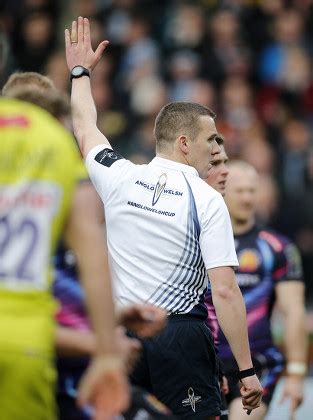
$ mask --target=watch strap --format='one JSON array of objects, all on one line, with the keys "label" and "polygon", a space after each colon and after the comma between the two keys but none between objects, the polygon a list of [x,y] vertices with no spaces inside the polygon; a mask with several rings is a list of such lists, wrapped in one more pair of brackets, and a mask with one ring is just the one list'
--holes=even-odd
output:
[{"label": "watch strap", "polygon": [[[75,65],[71,71],[70,76],[70,80],[71,82],[73,78],[79,78],[83,76],[87,76],[90,77],[90,71],[86,68],[80,65],[77,65],[76,67]],[[82,71],[81,73],[77,75],[73,74],[73,70],[77,67],[79,67],[83,70]]]}]

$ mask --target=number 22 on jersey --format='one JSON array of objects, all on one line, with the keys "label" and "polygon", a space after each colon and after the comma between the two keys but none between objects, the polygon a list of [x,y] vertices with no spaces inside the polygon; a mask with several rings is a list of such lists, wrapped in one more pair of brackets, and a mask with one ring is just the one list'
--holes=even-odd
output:
[{"label": "number 22 on jersey", "polygon": [[7,288],[13,290],[45,289],[47,285],[47,270],[50,259],[51,233],[53,218],[60,204],[61,195],[58,186],[50,182],[42,181],[32,181],[6,186],[0,186],[0,288]]}]

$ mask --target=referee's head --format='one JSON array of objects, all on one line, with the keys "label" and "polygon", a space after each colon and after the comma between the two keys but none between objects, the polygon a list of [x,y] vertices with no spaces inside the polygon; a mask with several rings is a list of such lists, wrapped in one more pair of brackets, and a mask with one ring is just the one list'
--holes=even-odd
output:
[{"label": "referee's head", "polygon": [[197,103],[185,102],[173,102],[164,106],[160,111],[156,118],[154,130],[154,134],[156,141],[156,153],[160,157],[172,160],[179,163],[186,164],[195,168],[202,179],[206,179],[210,170],[212,158],[221,151],[216,139],[218,135],[214,121],[215,117],[215,113],[208,108]]},{"label": "referee's head", "polygon": [[187,135],[192,140],[196,139],[201,129],[200,120],[200,116],[208,116],[215,120],[216,114],[210,109],[197,103],[185,102],[171,102],[163,107],[158,114],[155,121],[154,132],[156,143],[156,150],[160,152],[168,150],[173,147],[175,140],[181,135]]}]

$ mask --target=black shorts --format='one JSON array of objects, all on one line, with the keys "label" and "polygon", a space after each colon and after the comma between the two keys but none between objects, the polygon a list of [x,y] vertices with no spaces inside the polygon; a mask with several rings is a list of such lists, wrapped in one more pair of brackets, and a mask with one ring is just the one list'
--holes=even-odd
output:
[{"label": "black shorts", "polygon": [[203,321],[191,317],[180,315],[170,316],[166,328],[158,335],[150,339],[146,339],[142,341],[143,350],[142,355],[131,377],[132,383],[149,391],[168,407],[177,417],[187,419],[205,419],[209,416],[219,416],[221,403],[218,376],[218,369],[212,336],[210,331]]}]

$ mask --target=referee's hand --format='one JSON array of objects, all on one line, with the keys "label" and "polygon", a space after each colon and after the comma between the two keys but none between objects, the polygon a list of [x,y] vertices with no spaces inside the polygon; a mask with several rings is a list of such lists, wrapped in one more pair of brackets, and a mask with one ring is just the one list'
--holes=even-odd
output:
[{"label": "referee's hand", "polygon": [[154,335],[160,331],[165,327],[167,320],[167,314],[164,310],[153,305],[147,304],[136,304],[125,308],[119,309],[117,313],[117,317],[118,323],[126,327],[130,331],[142,337],[150,337]]},{"label": "referee's hand", "polygon": [[246,377],[240,380],[240,387],[241,385],[240,391],[242,399],[243,409],[247,410],[247,414],[250,414],[252,410],[256,409],[260,406],[262,397],[263,389],[261,385],[257,376],[253,374],[253,376]]}]

